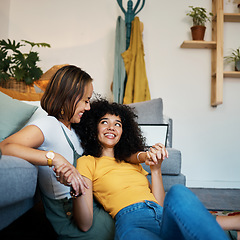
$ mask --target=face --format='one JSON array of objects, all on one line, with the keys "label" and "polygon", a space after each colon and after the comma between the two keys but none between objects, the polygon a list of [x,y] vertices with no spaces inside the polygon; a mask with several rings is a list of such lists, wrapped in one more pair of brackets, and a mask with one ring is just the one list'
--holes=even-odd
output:
[{"label": "face", "polygon": [[119,116],[112,115],[110,114],[106,114],[101,118],[99,123],[98,126],[98,137],[99,141],[103,147],[103,149],[110,148],[114,149],[113,148],[119,141],[121,137],[122,133],[122,124],[121,120]]},{"label": "face", "polygon": [[79,123],[84,112],[90,110],[90,99],[92,95],[93,91],[93,86],[91,81],[85,88],[84,94],[81,100],[77,103],[75,111],[73,116],[70,121],[70,123]]}]

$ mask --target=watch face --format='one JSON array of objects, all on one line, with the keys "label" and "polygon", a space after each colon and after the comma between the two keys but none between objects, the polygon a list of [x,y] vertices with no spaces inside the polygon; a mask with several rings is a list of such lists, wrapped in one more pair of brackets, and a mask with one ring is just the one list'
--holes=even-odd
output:
[{"label": "watch face", "polygon": [[46,154],[47,158],[53,159],[55,155],[53,152],[49,152]]}]

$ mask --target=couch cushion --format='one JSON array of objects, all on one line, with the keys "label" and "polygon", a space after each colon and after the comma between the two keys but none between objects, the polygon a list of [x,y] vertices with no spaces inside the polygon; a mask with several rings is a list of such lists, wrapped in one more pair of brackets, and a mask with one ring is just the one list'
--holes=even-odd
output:
[{"label": "couch cushion", "polygon": [[31,198],[34,196],[36,189],[38,172],[37,167],[33,165],[25,160],[15,157],[2,155],[0,162],[0,184],[1,182],[0,189],[0,208],[19,202],[26,199]]},{"label": "couch cushion", "polygon": [[[162,176],[163,180],[163,184],[165,192],[168,192],[170,188],[174,185],[179,184],[186,185],[186,177],[182,174],[181,174],[174,176],[168,175],[164,175]],[[151,185],[151,175],[148,175],[147,177]]]},{"label": "couch cushion", "polygon": [[0,115],[1,113],[0,122],[0,142],[6,138],[7,137],[21,129],[26,123],[37,109],[37,106],[33,106],[22,102],[18,100],[13,99],[5,94],[1,92],[0,93]]},{"label": "couch cushion", "polygon": [[134,107],[138,116],[138,118],[137,120],[139,124],[158,124],[163,123],[163,103],[161,98],[156,98],[158,99],[154,99],[147,101],[129,104],[129,106]]}]

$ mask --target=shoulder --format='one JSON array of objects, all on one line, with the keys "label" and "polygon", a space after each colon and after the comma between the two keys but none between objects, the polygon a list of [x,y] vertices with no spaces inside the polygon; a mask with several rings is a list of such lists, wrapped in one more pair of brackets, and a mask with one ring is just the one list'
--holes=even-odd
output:
[{"label": "shoulder", "polygon": [[95,167],[96,158],[92,156],[88,155],[84,155],[82,156],[79,158],[78,158],[77,162],[77,166],[79,167],[83,167],[83,166],[91,168]]},{"label": "shoulder", "polygon": [[46,116],[36,119],[30,123],[33,125],[43,123],[54,123],[59,122],[55,117],[51,116]]},{"label": "shoulder", "polygon": [[63,134],[61,129],[61,125],[59,121],[54,117],[50,116],[48,116],[41,118],[34,121],[28,126],[32,126],[31,125],[38,127],[40,129],[44,136],[45,140],[47,139],[50,141],[52,141],[54,139],[58,138]]},{"label": "shoulder", "polygon": [[60,126],[59,121],[54,117],[50,116],[46,116],[35,120],[28,125],[34,125],[40,128],[40,129],[44,129],[59,128]]},{"label": "shoulder", "polygon": [[85,155],[81,156],[78,160],[78,161],[85,162],[91,162],[92,163],[96,161],[94,160],[96,160],[94,156],[88,155]]},{"label": "shoulder", "polygon": [[79,158],[78,158],[77,162],[77,166],[76,167],[79,172],[85,176],[90,177],[88,176],[92,175],[95,170],[96,165],[95,162],[96,161],[95,157],[89,155],[87,156],[85,155],[83,156]]}]

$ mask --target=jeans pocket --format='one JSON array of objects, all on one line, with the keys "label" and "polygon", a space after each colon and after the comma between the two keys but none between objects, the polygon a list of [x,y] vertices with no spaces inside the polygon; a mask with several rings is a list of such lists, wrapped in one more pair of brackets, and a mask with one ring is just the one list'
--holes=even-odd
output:
[{"label": "jeans pocket", "polygon": [[159,222],[159,224],[161,223],[162,219],[163,208],[158,204],[154,202],[145,200],[146,205],[151,209],[154,211],[155,215],[155,220]]}]

